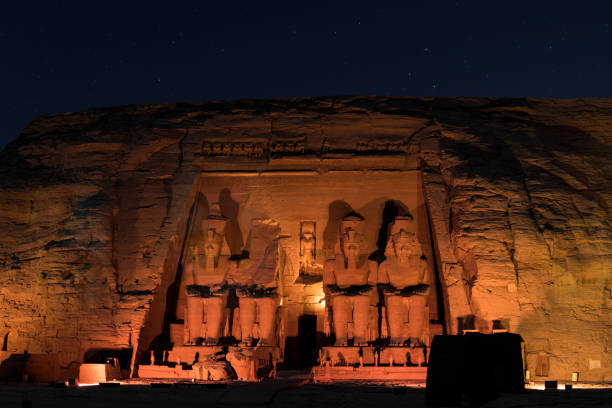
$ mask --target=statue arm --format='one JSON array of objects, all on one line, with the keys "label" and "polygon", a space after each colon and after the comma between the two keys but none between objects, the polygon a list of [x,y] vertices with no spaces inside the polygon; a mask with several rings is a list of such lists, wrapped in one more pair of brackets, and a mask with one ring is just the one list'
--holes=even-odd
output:
[{"label": "statue arm", "polygon": [[379,265],[378,270],[377,279],[379,284],[389,284],[389,280],[387,268],[387,266],[384,262]]},{"label": "statue arm", "polygon": [[329,260],[324,263],[323,279],[323,284],[326,285],[332,285],[336,284],[336,281],[334,271],[334,261],[333,260]]},{"label": "statue arm", "polygon": [[238,263],[234,261],[228,261],[227,267],[226,278],[228,284],[232,284],[232,285],[237,283],[238,265]]},{"label": "statue arm", "polygon": [[184,285],[187,286],[195,284],[194,275],[194,267],[193,262],[187,262],[184,264],[183,271],[182,280]]},{"label": "statue arm", "polygon": [[421,289],[417,292],[422,294],[429,295],[431,289],[430,280],[430,273],[427,261],[424,259],[420,259],[419,263],[420,281],[419,285]]},{"label": "statue arm", "polygon": [[368,277],[368,284],[371,285],[376,285],[378,282],[378,266],[377,262],[373,261],[368,261],[368,266],[369,270]]},{"label": "statue arm", "polygon": [[429,280],[430,282],[429,275],[429,271],[428,264],[426,260],[421,258],[419,261],[420,282],[424,284],[430,285],[429,284]]}]

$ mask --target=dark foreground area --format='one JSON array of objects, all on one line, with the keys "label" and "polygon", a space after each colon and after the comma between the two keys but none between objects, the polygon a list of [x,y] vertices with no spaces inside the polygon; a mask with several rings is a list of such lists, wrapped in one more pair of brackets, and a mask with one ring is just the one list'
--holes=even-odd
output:
[{"label": "dark foreground area", "polygon": [[[259,384],[234,384],[224,388],[207,388],[198,384],[155,388],[149,385],[122,385],[118,387],[106,388],[97,386],[56,388],[45,385],[26,384],[0,385],[0,404],[2,408],[30,406],[34,408],[45,407],[111,407],[115,408],[196,407],[246,406],[261,405],[298,408],[303,407],[424,407],[425,393],[423,388],[355,384],[331,385],[307,383],[303,385],[294,381],[267,381]],[[551,391],[529,390],[522,394],[503,395],[483,407],[612,407],[612,389],[577,389],[569,391]]]}]

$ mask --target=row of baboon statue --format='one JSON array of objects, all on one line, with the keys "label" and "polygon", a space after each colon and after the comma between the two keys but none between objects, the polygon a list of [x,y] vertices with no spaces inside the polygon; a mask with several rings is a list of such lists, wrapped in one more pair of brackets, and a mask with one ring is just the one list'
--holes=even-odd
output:
[{"label": "row of baboon statue", "polygon": [[[429,291],[428,266],[412,227],[412,218],[398,216],[390,226],[385,258],[381,263],[367,259],[361,227],[364,218],[354,212],[342,219],[334,258],[326,261],[323,268],[323,287],[332,330],[335,335],[336,345],[347,345],[351,337],[354,345],[366,345],[370,339],[372,307],[377,302],[379,290],[383,294],[385,327],[392,345],[420,346],[428,319],[427,306],[427,295]],[[239,322],[239,335],[231,333],[245,345],[251,345],[255,339],[258,345],[278,345],[275,328],[280,301],[278,271],[278,223],[263,221],[253,226],[249,237],[250,249],[248,258],[235,260],[220,255],[225,237],[226,218],[221,215],[217,207],[213,207],[206,219],[206,228],[204,241],[193,246],[185,256],[182,281],[186,296],[185,331],[185,344],[217,344],[222,337],[230,289],[234,289],[238,298],[238,308],[235,315]],[[313,240],[311,228],[303,228],[301,232],[308,248]],[[314,261],[308,250],[304,261],[311,265]]]}]

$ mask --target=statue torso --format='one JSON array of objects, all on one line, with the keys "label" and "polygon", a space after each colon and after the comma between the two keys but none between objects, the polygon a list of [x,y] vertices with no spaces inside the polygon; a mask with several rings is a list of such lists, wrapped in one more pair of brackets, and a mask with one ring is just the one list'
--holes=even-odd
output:
[{"label": "statue torso", "polygon": [[217,261],[217,263],[214,268],[207,268],[205,256],[199,256],[196,262],[194,262],[192,271],[193,275],[193,284],[200,286],[223,285],[226,281],[228,269],[228,256],[220,256]]},{"label": "statue torso", "polygon": [[251,285],[266,287],[276,286],[276,268],[271,266],[259,265],[247,259],[248,260],[241,260],[236,268],[236,272],[232,274],[232,278],[231,281],[235,284],[240,286]]},{"label": "statue torso", "polygon": [[325,284],[334,284],[343,289],[353,286],[361,286],[369,284],[371,270],[370,267],[370,262],[363,256],[357,264],[356,268],[347,268],[343,257],[338,257],[334,260],[327,261],[325,266],[324,281]]},{"label": "statue torso", "polygon": [[398,257],[391,256],[380,264],[381,272],[387,276],[389,281],[388,283],[394,287],[400,289],[411,286],[417,285],[422,283],[426,283],[426,262],[419,256],[410,256],[407,264],[401,264],[397,258]]}]

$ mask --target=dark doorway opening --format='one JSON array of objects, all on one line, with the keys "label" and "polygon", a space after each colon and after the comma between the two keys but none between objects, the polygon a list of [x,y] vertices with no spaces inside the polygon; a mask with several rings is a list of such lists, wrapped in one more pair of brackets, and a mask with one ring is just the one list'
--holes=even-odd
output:
[{"label": "dark doorway opening", "polygon": [[298,320],[298,340],[299,360],[300,368],[307,368],[316,365],[317,361],[317,344],[316,321],[317,319],[316,315],[301,315]]}]

